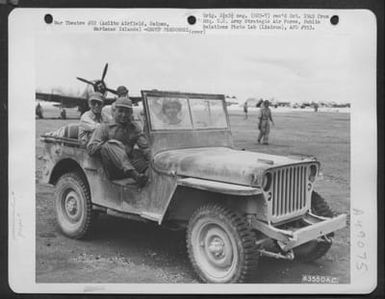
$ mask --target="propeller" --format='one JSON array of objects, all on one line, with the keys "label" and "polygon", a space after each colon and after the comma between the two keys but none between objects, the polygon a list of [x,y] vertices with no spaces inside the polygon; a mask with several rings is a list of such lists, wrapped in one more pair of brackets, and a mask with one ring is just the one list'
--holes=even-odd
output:
[{"label": "propeller", "polygon": [[89,84],[93,86],[95,92],[100,92],[103,94],[107,93],[105,92],[107,91],[117,95],[117,91],[112,89],[109,89],[104,81],[105,77],[107,73],[108,67],[108,63],[106,63],[102,73],[102,77],[100,80],[90,81],[86,79],[79,77],[75,77],[79,80],[85,83]]},{"label": "propeller", "polygon": [[108,68],[108,63],[106,63],[106,64],[103,71],[102,76],[101,82],[102,80],[103,82],[106,75]]},{"label": "propeller", "polygon": [[118,95],[118,92],[115,90],[110,89],[106,87],[106,90],[116,95]]},{"label": "propeller", "polygon": [[76,77],[77,79],[83,82],[94,86],[95,83],[79,77]]}]

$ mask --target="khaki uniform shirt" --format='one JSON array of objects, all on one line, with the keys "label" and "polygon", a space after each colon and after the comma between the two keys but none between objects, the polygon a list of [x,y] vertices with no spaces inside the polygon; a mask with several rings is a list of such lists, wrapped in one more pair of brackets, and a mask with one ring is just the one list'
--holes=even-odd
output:
[{"label": "khaki uniform shirt", "polygon": [[102,123],[108,122],[110,120],[109,116],[102,111],[99,118],[90,110],[84,113],[81,117],[79,127],[79,140],[81,144],[87,144],[87,143],[90,138],[93,131]]},{"label": "khaki uniform shirt", "polygon": [[148,140],[140,128],[135,122],[131,122],[126,125],[122,125],[113,121],[109,123],[105,123],[96,128],[89,142],[87,147],[89,155],[95,155],[99,151],[101,147],[106,141],[111,140],[115,140],[119,141],[124,145],[127,155],[130,157],[136,144],[139,148],[148,159],[150,158],[150,152]]},{"label": "khaki uniform shirt", "polygon": [[258,117],[260,120],[271,120],[272,122],[272,117],[270,108],[264,108],[266,107],[262,108],[261,107]]}]

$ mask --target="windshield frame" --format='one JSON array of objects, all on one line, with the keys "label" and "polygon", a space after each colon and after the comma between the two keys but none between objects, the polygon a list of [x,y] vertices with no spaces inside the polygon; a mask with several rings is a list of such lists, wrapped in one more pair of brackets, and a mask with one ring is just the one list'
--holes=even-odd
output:
[{"label": "windshield frame", "polygon": [[[220,94],[189,93],[175,92],[153,90],[149,91],[142,91],[142,95],[147,122],[147,129],[152,132],[176,132],[207,131],[230,131],[230,126],[229,117],[225,100],[225,96]],[[188,117],[191,123],[191,128],[174,129],[172,128],[154,128],[150,111],[149,106],[149,102],[151,97],[160,98],[167,98],[186,99],[188,111]],[[196,100],[194,99],[211,100],[216,100],[221,102],[224,115],[225,119],[225,127],[195,127],[194,125],[192,110],[190,100]]]}]

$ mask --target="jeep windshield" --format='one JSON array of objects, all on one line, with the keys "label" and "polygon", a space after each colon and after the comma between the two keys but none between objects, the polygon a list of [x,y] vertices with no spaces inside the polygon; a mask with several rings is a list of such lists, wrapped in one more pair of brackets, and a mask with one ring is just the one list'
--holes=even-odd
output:
[{"label": "jeep windshield", "polygon": [[151,130],[189,130],[220,129],[224,129],[228,128],[226,113],[224,107],[224,101],[220,99],[213,99],[197,97],[188,97],[180,95],[181,96],[148,96],[147,98],[149,111]]}]

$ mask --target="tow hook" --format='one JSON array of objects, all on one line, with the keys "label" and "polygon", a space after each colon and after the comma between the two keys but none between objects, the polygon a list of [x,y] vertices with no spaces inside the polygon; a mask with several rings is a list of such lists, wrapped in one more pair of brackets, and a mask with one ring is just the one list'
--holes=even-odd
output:
[{"label": "tow hook", "polygon": [[294,260],[294,254],[293,250],[290,250],[286,253],[285,254],[281,253],[277,253],[269,251],[263,250],[265,249],[262,249],[258,250],[261,256],[265,256],[274,258],[278,259],[293,260]]}]

